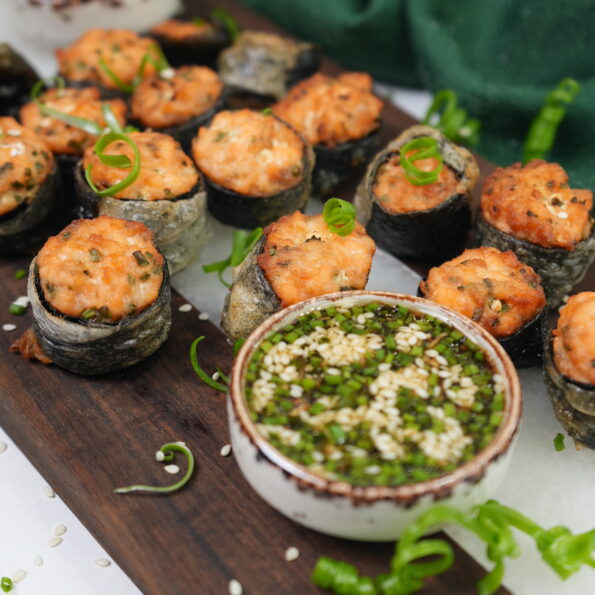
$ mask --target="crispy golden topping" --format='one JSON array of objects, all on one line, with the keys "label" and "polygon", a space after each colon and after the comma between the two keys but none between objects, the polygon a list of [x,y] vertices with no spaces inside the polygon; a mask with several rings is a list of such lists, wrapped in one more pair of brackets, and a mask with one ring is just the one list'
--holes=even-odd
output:
[{"label": "crispy golden topping", "polygon": [[60,233],[47,241],[37,256],[39,278],[45,300],[55,309],[65,315],[90,320],[99,320],[103,322],[116,322],[124,317],[139,314],[157,299],[163,279],[163,256],[158,252],[151,232],[143,223],[104,216],[93,219],[74,221]]},{"label": "crispy golden topping", "polygon": [[491,247],[465,250],[461,255],[430,270],[426,281],[421,281],[420,288],[425,297],[435,302],[448,307],[474,320],[497,338],[503,338],[513,334],[538,315],[545,305],[545,295],[540,283],[540,277],[531,267],[520,262],[512,251],[503,252]]},{"label": "crispy golden topping", "polygon": [[[29,102],[20,109],[20,119],[26,127],[32,130],[44,139],[52,151],[57,154],[82,155],[85,148],[96,141],[96,136],[68,124],[58,118],[44,115],[34,102]],[[97,87],[87,87],[82,89],[50,89],[40,97],[41,101],[49,107],[69,115],[85,119],[93,122],[103,127],[107,126],[102,111],[102,104],[108,104],[111,108],[119,123],[124,126],[126,118],[126,104],[121,99],[109,100],[100,100],[100,93]]]},{"label": "crispy golden topping", "polygon": [[212,23],[206,20],[196,21],[186,21],[175,19],[171,19],[162,22],[154,26],[151,30],[151,34],[169,39],[175,41],[188,41],[198,36],[202,36],[210,33],[216,30],[216,26]]},{"label": "crispy golden topping", "polygon": [[[133,132],[128,135],[136,143],[139,150],[141,163],[140,174],[132,184],[114,195],[114,198],[123,198],[149,201],[175,198],[191,191],[199,182],[199,174],[191,159],[183,152],[179,143],[168,135],[152,132]],[[111,187],[127,176],[130,171],[103,164],[94,152],[94,148],[90,145],[85,152],[83,160],[83,167],[92,166],[92,180],[100,190]],[[130,145],[122,141],[116,141],[107,147],[104,153],[112,155],[126,155],[133,163],[135,155]]]},{"label": "crispy golden topping", "polygon": [[498,168],[486,179],[481,198],[481,208],[483,216],[491,225],[508,234],[544,247],[559,248],[572,250],[578,242],[588,237],[591,233],[593,221],[590,215],[593,199],[591,190],[571,189],[568,183],[568,176],[559,164],[545,162],[541,160],[533,160],[523,167],[520,163],[504,168]]},{"label": "crispy golden topping", "polygon": [[576,382],[595,385],[595,292],[583,292],[570,297],[566,305],[561,308],[557,327],[554,331],[553,352],[555,365],[561,374]]},{"label": "crispy golden topping", "polygon": [[291,215],[286,215],[264,229],[265,239],[262,253],[258,257],[258,263],[268,281],[284,307],[312,297],[349,289],[365,289],[375,250],[375,243],[366,233],[365,229],[359,222],[352,233],[344,237],[331,233],[322,215],[309,216],[297,211]]},{"label": "crispy golden topping", "polygon": [[[156,42],[149,38],[142,38],[132,31],[121,29],[92,29],[87,31],[76,41],[68,47],[56,50],[56,55],[59,65],[59,73],[69,80],[101,83],[105,88],[118,89],[117,85],[100,64],[102,58],[110,69],[124,84],[130,84],[138,73],[143,57],[149,52],[156,60],[158,56],[154,48]],[[144,70],[145,77],[152,74],[156,71],[151,64],[147,63]]]},{"label": "crispy golden topping", "polygon": [[363,138],[379,127],[382,101],[371,93],[372,79],[365,73],[346,73],[334,79],[319,72],[308,79],[297,84],[273,108],[274,113],[294,127],[313,145],[323,144],[332,147],[341,143]]},{"label": "crispy golden topping", "polygon": [[[433,208],[460,192],[458,177],[451,168],[444,164],[436,182],[429,184],[417,186],[410,182],[400,164],[400,159],[398,155],[393,155],[389,160],[378,168],[372,191],[384,210],[390,213],[401,213],[421,211]],[[438,165],[438,160],[434,157],[415,161],[415,166],[423,171],[433,171]],[[411,151],[407,156],[413,155],[416,151]]]},{"label": "crispy golden topping", "polygon": [[134,92],[131,102],[132,117],[141,122],[144,126],[158,129],[183,123],[198,115],[202,114],[214,106],[221,94],[223,88],[223,84],[215,72],[207,67],[195,66],[184,66],[173,71],[169,69],[163,72],[144,79]]},{"label": "crispy golden topping", "polygon": [[7,214],[15,209],[24,202],[31,203],[40,187],[54,167],[54,159],[49,148],[44,141],[30,130],[22,126],[12,117],[0,117],[0,216]]},{"label": "crispy golden topping", "polygon": [[295,186],[302,180],[303,172],[304,142],[296,132],[286,124],[272,116],[244,109],[236,111],[225,111],[218,113],[208,127],[200,127],[198,135],[194,140],[192,150],[194,158],[201,171],[210,179],[218,184],[241,194],[252,196],[269,196]]}]

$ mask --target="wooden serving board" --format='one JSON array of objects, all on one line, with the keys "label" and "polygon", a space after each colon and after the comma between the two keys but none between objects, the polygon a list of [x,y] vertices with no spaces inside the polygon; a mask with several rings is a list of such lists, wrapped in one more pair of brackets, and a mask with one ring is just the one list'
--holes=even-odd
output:
[{"label": "wooden serving board", "polygon": [[[211,323],[200,321],[196,309],[184,314],[177,310],[184,300],[173,292],[173,326],[169,340],[152,358],[130,369],[102,377],[80,377],[53,366],[44,366],[8,353],[9,344],[31,323],[30,312],[20,318],[7,315],[10,302],[26,292],[26,279],[15,280],[15,270],[28,267],[28,261],[0,259],[0,322],[15,322],[19,328],[15,333],[0,332],[0,424],[92,534],[145,594],[226,594],[229,579],[238,578],[247,594],[272,595],[317,593],[308,578],[318,556],[324,554],[354,563],[365,575],[386,572],[393,545],[360,543],[328,537],[304,528],[278,514],[254,493],[242,476],[232,456],[222,457],[219,449],[229,441],[224,396],[200,383],[190,367],[188,349],[195,336],[206,335],[199,347],[201,361],[207,370],[230,369],[231,349],[222,333]],[[188,487],[170,496],[112,494],[113,488],[134,483],[163,484],[170,480],[153,456],[163,442],[185,441],[196,456],[197,468]],[[455,544],[456,564],[449,572],[429,580],[423,593],[475,593],[474,585],[485,571]],[[214,5],[227,7],[245,27],[278,31],[264,19],[229,0],[188,1],[189,15],[206,14]],[[414,120],[389,105],[384,114],[383,142],[389,140]],[[302,554],[294,563],[285,562],[284,553],[288,546],[297,546]],[[429,268],[427,263],[409,263],[423,274]],[[324,71],[337,73],[338,67],[325,60]],[[337,195],[347,198],[353,194],[353,185]],[[481,161],[483,176],[493,167]],[[593,284],[593,274],[585,283]]]}]

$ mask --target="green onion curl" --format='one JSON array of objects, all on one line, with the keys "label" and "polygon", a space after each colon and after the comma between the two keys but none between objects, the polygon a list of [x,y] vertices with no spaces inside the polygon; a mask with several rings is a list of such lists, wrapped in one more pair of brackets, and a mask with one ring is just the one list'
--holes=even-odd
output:
[{"label": "green onion curl", "polygon": [[355,227],[356,221],[356,211],[352,204],[339,198],[330,198],[325,203],[323,210],[323,217],[328,227],[331,232],[343,237],[351,234]]},{"label": "green onion curl", "polygon": [[[419,137],[410,141],[400,148],[400,163],[409,182],[417,186],[421,186],[435,183],[438,179],[443,167],[443,159],[437,142],[434,138],[428,137]],[[430,158],[437,158],[438,164],[432,171],[425,171],[415,166],[415,161]],[[410,156],[406,155],[411,152],[415,153]]]},{"label": "green onion curl", "polygon": [[197,345],[206,338],[204,336],[200,336],[193,341],[190,347],[190,359],[192,367],[199,378],[207,385],[221,392],[226,393],[227,391],[227,386],[214,380],[202,367],[198,362],[197,351]]}]

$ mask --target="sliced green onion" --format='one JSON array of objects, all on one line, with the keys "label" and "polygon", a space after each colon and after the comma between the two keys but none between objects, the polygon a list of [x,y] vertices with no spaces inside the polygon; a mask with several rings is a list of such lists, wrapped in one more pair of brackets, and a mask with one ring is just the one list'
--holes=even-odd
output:
[{"label": "sliced green onion", "polygon": [[[438,179],[443,166],[443,159],[437,142],[434,138],[428,137],[418,137],[405,144],[400,150],[400,163],[404,170],[407,178],[413,185],[421,186],[435,183]],[[438,161],[438,165],[432,171],[425,171],[418,168],[413,163],[419,160],[435,157]],[[411,156],[406,155],[411,152],[415,153]]]},{"label": "sliced green onion", "polygon": [[181,443],[166,443],[159,449],[164,455],[162,462],[171,462],[174,457],[174,452],[179,452],[185,455],[187,459],[187,469],[183,477],[177,482],[169,486],[158,486],[138,485],[138,484],[112,490],[116,493],[142,492],[149,493],[166,494],[174,492],[182,488],[191,478],[195,464],[193,455],[187,446]]},{"label": "sliced green onion", "polygon": [[[85,171],[85,175],[87,182],[92,190],[100,196],[111,196],[129,187],[137,178],[140,172],[140,154],[136,143],[127,135],[122,133],[110,132],[99,138],[94,147],[94,151],[102,163],[109,166],[124,169],[131,169],[131,172],[120,182],[108,188],[101,190],[96,187],[92,179],[92,164],[88,165]],[[134,154],[134,163],[125,155],[108,155],[103,152],[110,144],[117,141],[124,141],[132,147]]]},{"label": "sliced green onion", "polygon": [[226,393],[227,391],[227,386],[214,380],[201,366],[198,361],[197,354],[197,345],[206,338],[204,336],[200,336],[193,341],[190,347],[190,359],[192,367],[199,378],[207,385],[221,392]]},{"label": "sliced green onion", "polygon": [[17,303],[12,303],[9,307],[9,313],[13,315],[19,316],[23,315],[26,311],[27,307]]},{"label": "sliced green onion", "polygon": [[214,8],[210,13],[210,17],[213,21],[217,21],[223,25],[227,30],[230,36],[232,42],[236,40],[239,34],[240,30],[239,26],[236,20],[231,16],[229,12],[222,8]]},{"label": "sliced green onion", "polygon": [[271,107],[267,107],[263,109],[261,113],[264,115],[265,115],[269,116],[273,114],[273,111]]},{"label": "sliced green onion", "polygon": [[112,132],[119,133],[123,132],[122,128],[119,123],[109,104],[105,103],[101,107],[103,116],[108,127]]},{"label": "sliced green onion", "polygon": [[343,237],[349,235],[354,230],[356,222],[356,211],[352,204],[339,198],[331,198],[325,202],[323,210],[323,217],[328,227],[331,232]]},{"label": "sliced green onion", "polygon": [[113,82],[116,87],[125,93],[131,94],[135,88],[133,85],[126,83],[120,79],[110,67],[107,63],[102,55],[99,58],[99,65],[100,67],[111,81]]},{"label": "sliced green onion", "polygon": [[460,144],[475,145],[479,140],[479,133],[481,125],[478,119],[469,118],[466,111],[462,108],[457,106],[457,96],[453,89],[444,89],[436,93],[422,123],[426,125],[432,126],[442,131],[444,135],[456,143]]},{"label": "sliced green onion", "polygon": [[262,237],[263,230],[260,226],[249,233],[243,230],[237,230],[233,232],[232,239],[232,249],[231,254],[227,259],[202,266],[205,273],[217,272],[219,280],[227,287],[231,286],[228,282],[223,279],[223,275],[224,271],[231,267],[235,267],[242,263],[248,254]]},{"label": "sliced green onion", "polygon": [[558,433],[555,437],[553,441],[555,449],[558,452],[563,451],[565,448],[564,439],[564,435],[560,433]]},{"label": "sliced green onion", "polygon": [[[31,93],[32,100],[44,115],[58,119],[72,126],[95,136],[101,135],[104,129],[93,121],[68,114],[55,109],[48,106],[39,99],[42,90],[46,83],[44,80],[39,80],[33,87]],[[58,88],[63,88],[63,78],[62,85],[57,84]],[[56,84],[60,77],[56,77]]]},{"label": "sliced green onion", "polygon": [[14,276],[16,280],[21,279],[27,277],[27,271],[24,269],[20,269],[16,271]]},{"label": "sliced green onion", "polygon": [[566,105],[572,103],[580,89],[580,84],[572,78],[565,78],[547,95],[543,106],[531,124],[524,143],[523,152],[523,162],[526,163],[532,159],[544,159],[547,154],[552,149],[559,126],[566,114]]},{"label": "sliced green onion", "polygon": [[12,590],[13,586],[13,581],[8,577],[2,577],[0,580],[0,586],[4,592],[9,592]]},{"label": "sliced green onion", "polygon": [[234,356],[236,356],[239,351],[245,342],[247,340],[244,338],[239,338],[234,342],[233,349]]}]

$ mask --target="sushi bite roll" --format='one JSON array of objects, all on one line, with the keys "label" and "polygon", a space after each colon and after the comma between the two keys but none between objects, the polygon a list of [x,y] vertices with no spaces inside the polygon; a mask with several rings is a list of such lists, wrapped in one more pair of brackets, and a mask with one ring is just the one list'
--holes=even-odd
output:
[{"label": "sushi bite roll", "polygon": [[519,259],[530,266],[540,275],[549,305],[556,306],[576,283],[580,281],[595,258],[595,237],[592,214],[593,196],[590,190],[570,188],[567,174],[560,165],[539,160],[533,160],[524,166],[519,163],[503,168],[497,168],[486,180],[482,191],[480,212],[477,221],[477,230],[482,245],[493,246],[502,250],[512,249]]},{"label": "sushi bite roll", "polygon": [[275,114],[290,124],[313,145],[316,156],[316,166],[313,179],[313,195],[325,198],[341,183],[353,176],[357,167],[370,159],[378,145],[378,133],[381,122],[382,101],[372,94],[372,79],[368,74],[353,72],[342,74],[336,78],[318,73],[296,85],[272,108]]},{"label": "sushi bite roll", "polygon": [[157,247],[149,229],[142,223],[104,216],[89,220],[77,220],[48,240],[31,264],[28,282],[28,295],[31,301],[34,320],[34,332],[43,354],[57,365],[80,374],[100,374],[130,366],[146,358],[159,348],[167,338],[171,325],[170,292],[169,277],[165,259]]},{"label": "sushi bite roll", "polygon": [[7,43],[0,43],[0,114],[5,115],[16,115],[18,108],[28,100],[31,89],[37,81],[39,77],[35,71],[23,57],[19,54]]},{"label": "sushi bite roll", "polygon": [[211,19],[197,18],[189,21],[174,19],[167,20],[157,24],[150,30],[150,34],[159,44],[169,62],[174,66],[194,64],[214,66],[218,55],[222,50],[231,44],[231,36],[229,30],[222,22]]},{"label": "sushi bite roll", "polygon": [[314,166],[314,155],[311,145],[288,124],[271,114],[244,109],[235,111],[223,111],[216,114],[209,124],[200,128],[192,146],[193,157],[203,176],[207,192],[209,211],[221,222],[238,227],[249,229],[266,225],[284,215],[305,207],[310,195],[312,171]]},{"label": "sushi bite roll", "polygon": [[558,313],[551,316],[546,331],[544,351],[544,379],[557,418],[571,437],[578,443],[595,449],[595,292],[583,292],[572,296]]},{"label": "sushi bite roll", "polygon": [[58,229],[57,220],[59,209],[59,186],[58,173],[53,155],[44,140],[30,130],[20,125],[11,117],[0,117],[0,255],[24,254],[35,253],[47,238]]},{"label": "sushi bite roll", "polygon": [[322,214],[310,216],[297,211],[283,217],[266,227],[262,237],[240,265],[233,270],[233,282],[225,302],[221,324],[227,335],[233,340],[248,336],[258,325],[275,312],[292,304],[317,296],[350,289],[365,289],[375,251],[375,242],[367,235],[363,226],[356,222],[349,235],[340,235],[330,230]]},{"label": "sushi bite roll", "polygon": [[430,270],[427,279],[420,281],[419,295],[456,311],[472,319],[498,339],[517,367],[526,367],[540,362],[542,349],[541,327],[545,316],[546,306],[545,296],[539,277],[531,267],[520,262],[512,251],[502,252],[490,246],[474,249],[467,249],[461,255]]},{"label": "sushi bite roll", "polygon": [[[109,133],[100,138],[96,144],[87,148],[81,161],[75,169],[75,181],[76,199],[80,216],[88,218],[104,215],[142,222],[152,231],[158,246],[167,259],[170,274],[174,274],[197,259],[201,249],[209,239],[211,231],[207,220],[206,195],[197,170],[192,161],[182,150],[179,143],[170,136],[154,132],[132,132],[128,134]],[[114,165],[114,156],[119,157],[122,163]]]},{"label": "sushi bite roll", "polygon": [[99,135],[107,125],[103,106],[108,106],[115,118],[119,126],[123,126],[126,120],[127,107],[122,99],[100,100],[100,91],[98,87],[68,88],[59,85],[35,97],[21,108],[19,115],[24,126],[37,134],[44,140],[55,155],[61,177],[63,195],[65,199],[63,210],[68,212],[65,216],[65,222],[71,220],[72,198],[74,190],[74,169],[87,147],[92,146],[96,141]]},{"label": "sushi bite roll", "polygon": [[318,69],[321,59],[320,49],[311,43],[294,40],[271,33],[256,31],[245,31],[240,33],[234,43],[220,53],[218,60],[218,71],[223,81],[234,90],[269,100],[282,98],[291,86],[313,74]]},{"label": "sushi bite roll", "polygon": [[474,157],[467,149],[457,146],[439,131],[431,127],[416,125],[406,130],[375,156],[357,190],[354,202],[360,222],[366,225],[367,231],[381,247],[398,257],[440,257],[444,259],[457,250],[470,226],[470,200],[479,175],[478,166]]},{"label": "sushi bite roll", "polygon": [[70,46],[55,50],[59,68],[59,74],[67,81],[68,85],[82,87],[91,85],[101,87],[103,97],[124,96],[132,92],[136,83],[145,76],[149,76],[160,70],[163,63],[163,55],[158,45],[153,39],[141,37],[132,31],[123,29],[89,29]]},{"label": "sushi bite roll", "polygon": [[215,113],[224,107],[224,85],[216,73],[207,67],[199,66],[183,66],[176,69],[167,69],[145,78],[136,88],[132,95],[130,104],[132,120],[141,128],[149,128],[172,136],[180,142],[185,151],[190,151],[191,142],[198,128],[212,118]]}]

